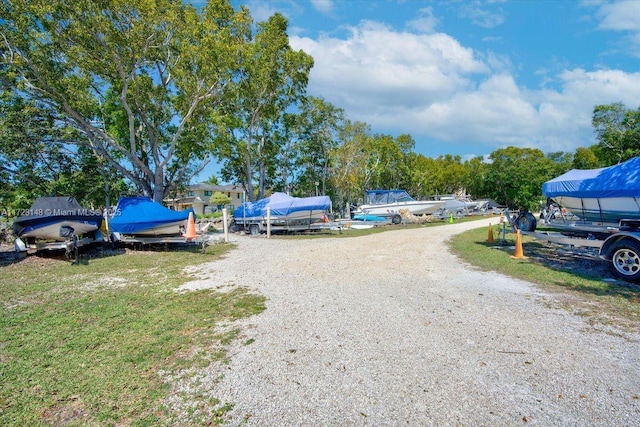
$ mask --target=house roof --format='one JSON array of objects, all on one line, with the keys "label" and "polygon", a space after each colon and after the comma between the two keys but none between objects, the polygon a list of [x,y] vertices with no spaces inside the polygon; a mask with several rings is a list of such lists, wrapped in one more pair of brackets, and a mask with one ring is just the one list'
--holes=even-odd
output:
[{"label": "house roof", "polygon": [[234,184],[214,185],[202,182],[203,183],[199,183],[186,186],[187,189],[191,191],[195,190],[199,190],[227,192],[243,192],[244,190],[241,185]]}]

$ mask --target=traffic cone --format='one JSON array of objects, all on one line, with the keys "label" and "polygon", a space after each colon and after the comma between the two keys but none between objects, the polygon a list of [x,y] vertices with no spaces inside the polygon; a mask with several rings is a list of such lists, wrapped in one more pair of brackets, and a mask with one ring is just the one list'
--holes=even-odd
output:
[{"label": "traffic cone", "polygon": [[514,255],[510,258],[519,259],[525,259],[528,258],[524,256],[523,251],[521,236],[521,234],[519,228],[516,232],[516,239]]},{"label": "traffic cone", "polygon": [[189,241],[197,237],[196,229],[195,228],[195,224],[193,216],[193,212],[190,212],[189,214],[186,233],[182,236],[188,241]]},{"label": "traffic cone", "polygon": [[492,225],[493,224],[489,223],[488,236],[488,242],[490,243],[494,243],[494,238]]},{"label": "traffic cone", "polygon": [[450,214],[449,223],[454,223],[454,218],[453,213]]}]

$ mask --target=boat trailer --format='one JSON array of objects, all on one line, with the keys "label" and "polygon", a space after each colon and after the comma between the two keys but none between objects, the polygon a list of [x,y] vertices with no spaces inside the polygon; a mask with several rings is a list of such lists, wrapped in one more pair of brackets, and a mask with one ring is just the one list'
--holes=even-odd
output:
[{"label": "boat trailer", "polygon": [[535,218],[530,212],[523,212],[517,215],[510,216],[506,210],[506,216],[514,232],[519,229],[521,234],[552,243],[560,245],[575,247],[585,247],[597,249],[599,257],[607,261],[609,269],[615,277],[632,283],[640,283],[640,219],[621,219],[618,224],[597,223],[580,221],[545,220],[545,225],[554,231],[536,231],[537,223]]}]

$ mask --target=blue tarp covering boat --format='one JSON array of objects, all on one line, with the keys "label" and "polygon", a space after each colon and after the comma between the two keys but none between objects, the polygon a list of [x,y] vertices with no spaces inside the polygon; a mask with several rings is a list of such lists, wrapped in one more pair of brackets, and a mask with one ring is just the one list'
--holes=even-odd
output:
[{"label": "blue tarp covering boat", "polygon": [[181,211],[175,211],[167,208],[161,204],[154,201],[147,197],[122,197],[118,202],[110,219],[109,224],[111,231],[124,234],[141,235],[177,235],[182,233],[181,227],[185,227],[190,213],[192,209]]},{"label": "blue tarp covering boat", "polygon": [[588,170],[572,170],[543,184],[542,191],[545,197],[553,199],[561,206],[567,209],[584,221],[611,223],[616,223],[623,219],[634,219],[640,217],[640,157],[636,157],[620,164],[604,168]]},{"label": "blue tarp covering boat", "polygon": [[640,197],[640,156],[620,164],[604,168],[588,170],[573,169],[566,173],[543,184],[542,191],[545,196],[551,198],[558,196],[569,196],[583,198],[632,197]]},{"label": "blue tarp covering boat", "polygon": [[289,217],[296,213],[322,211],[320,212],[328,211],[331,207],[331,199],[327,196],[321,196],[302,198],[296,198],[283,193],[277,192],[266,198],[253,202],[245,202],[235,210],[233,214],[234,218],[255,217],[261,217],[266,218],[267,214],[267,208],[271,208],[271,216]]}]

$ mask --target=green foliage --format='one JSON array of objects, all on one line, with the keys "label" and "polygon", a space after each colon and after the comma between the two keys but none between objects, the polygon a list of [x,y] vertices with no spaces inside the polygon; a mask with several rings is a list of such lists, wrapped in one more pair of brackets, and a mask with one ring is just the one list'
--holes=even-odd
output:
[{"label": "green foliage", "polygon": [[228,196],[222,193],[217,191],[210,198],[209,203],[219,207],[222,206],[229,205],[231,202],[231,198]]},{"label": "green foliage", "polygon": [[236,52],[244,43],[249,22],[244,11],[236,13],[227,0],[211,2],[198,11],[192,6],[171,0],[114,2],[79,0],[72,2],[52,2],[35,0],[30,2],[4,2],[1,11],[5,60],[0,72],[3,83],[27,102],[34,102],[56,121],[54,127],[73,130],[76,138],[62,138],[65,144],[86,145],[98,156],[136,186],[139,191],[159,201],[173,188],[201,169],[195,159],[206,157],[212,146],[218,120],[218,106],[227,84],[238,69]]},{"label": "green foliage", "polygon": [[599,143],[601,149],[600,154],[606,165],[612,165],[629,159],[636,156],[640,155],[640,107],[636,110],[627,109],[622,103],[614,103],[607,105],[597,105],[594,109],[592,123],[596,133]]},{"label": "green foliage", "polygon": [[584,147],[580,147],[575,150],[572,166],[573,169],[593,169],[597,168],[601,166],[600,162],[593,150],[589,148]]},{"label": "green foliage", "polygon": [[493,187],[487,189],[491,197],[499,203],[516,208],[530,210],[538,206],[541,196],[541,188],[543,183],[554,176],[554,173],[558,170],[551,159],[545,156],[543,152],[537,149],[510,147],[494,151],[490,156],[492,162],[486,174],[488,185]]},{"label": "green foliage", "polygon": [[257,183],[257,198],[263,198],[269,180],[273,179],[277,166],[278,153],[286,142],[282,139],[284,122],[289,108],[297,104],[303,98],[307,85],[309,72],[313,65],[313,59],[303,51],[293,51],[290,46],[288,36],[286,32],[288,23],[285,17],[277,13],[266,21],[258,23],[255,38],[242,49],[242,63],[234,83],[230,85],[233,94],[226,98],[225,109],[232,118],[226,121],[226,137],[216,152],[217,157],[223,161],[222,177],[226,179],[239,180],[247,191],[250,200],[254,199],[254,183]]}]

